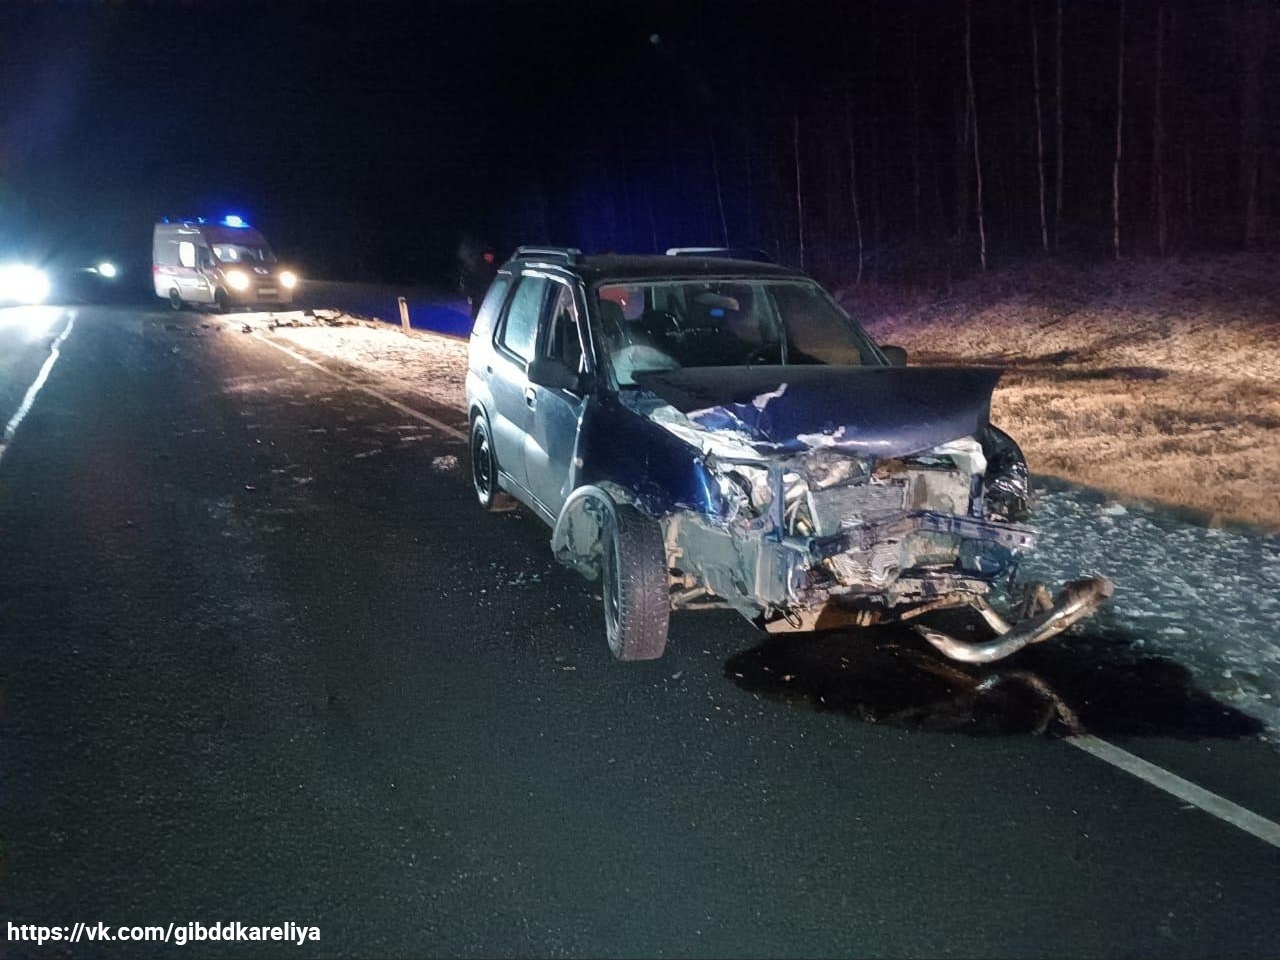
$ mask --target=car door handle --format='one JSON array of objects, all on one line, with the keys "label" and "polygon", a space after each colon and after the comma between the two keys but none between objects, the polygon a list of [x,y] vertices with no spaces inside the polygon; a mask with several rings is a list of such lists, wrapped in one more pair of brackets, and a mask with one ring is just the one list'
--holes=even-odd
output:
[{"label": "car door handle", "polygon": [[531,409],[536,408],[536,399],[537,393],[534,387],[530,386],[525,389],[524,396],[527,406]]},{"label": "car door handle", "polygon": [[493,374],[493,366],[490,364],[485,366],[485,370],[486,374],[491,375]]}]

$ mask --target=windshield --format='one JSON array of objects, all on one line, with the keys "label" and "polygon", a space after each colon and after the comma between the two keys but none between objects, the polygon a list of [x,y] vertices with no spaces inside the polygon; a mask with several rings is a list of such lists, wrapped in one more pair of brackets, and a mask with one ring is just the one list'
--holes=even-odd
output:
[{"label": "windshield", "polygon": [[214,244],[212,248],[217,259],[222,262],[275,262],[275,257],[267,246],[258,246],[234,244]]},{"label": "windshield", "polygon": [[869,337],[847,318],[815,283],[791,280],[687,280],[650,283],[607,283],[597,289],[602,342],[619,387],[636,386],[635,373],[695,367],[798,364],[859,365],[883,366],[886,362]]}]

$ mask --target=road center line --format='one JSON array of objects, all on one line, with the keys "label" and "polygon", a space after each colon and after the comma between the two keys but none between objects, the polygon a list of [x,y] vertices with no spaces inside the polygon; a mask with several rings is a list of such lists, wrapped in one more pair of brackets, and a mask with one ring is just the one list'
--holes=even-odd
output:
[{"label": "road center line", "polygon": [[1276,848],[1280,848],[1280,825],[1110,743],[1089,735],[1065,738],[1067,743],[1152,785],[1163,791],[1200,809],[1258,838]]},{"label": "road center line", "polygon": [[61,333],[51,344],[50,353],[41,368],[35,380],[28,389],[19,408],[9,420],[0,439],[0,460],[10,445],[18,427],[32,407],[37,395],[45,383],[55,363],[60,355],[60,347],[72,331],[76,317],[75,313],[71,311],[67,324]]},{"label": "road center line", "polygon": [[256,331],[251,334],[255,339],[288,355],[297,361],[319,370],[347,385],[379,399],[400,411],[460,440],[467,441],[467,434],[400,402],[374,389],[335,372],[315,361],[262,335]]},{"label": "road center line", "polygon": [[[1103,761],[1258,838],[1276,848],[1280,848],[1280,825],[1108,742],[1089,735],[1066,738],[1066,743]],[[255,331],[251,335],[260,341],[309,366],[313,367],[346,384],[385,402],[399,410],[461,440],[467,439],[465,434],[378,391],[343,376]]]}]

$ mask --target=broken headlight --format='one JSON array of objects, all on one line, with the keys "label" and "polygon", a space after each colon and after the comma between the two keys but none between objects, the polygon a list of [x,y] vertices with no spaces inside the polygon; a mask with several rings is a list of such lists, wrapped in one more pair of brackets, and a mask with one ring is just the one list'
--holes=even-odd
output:
[{"label": "broken headlight", "polygon": [[986,514],[1010,521],[1024,520],[1029,513],[1030,493],[1029,474],[1025,457],[1017,443],[1007,434],[989,424],[979,436],[987,464],[983,494]]}]

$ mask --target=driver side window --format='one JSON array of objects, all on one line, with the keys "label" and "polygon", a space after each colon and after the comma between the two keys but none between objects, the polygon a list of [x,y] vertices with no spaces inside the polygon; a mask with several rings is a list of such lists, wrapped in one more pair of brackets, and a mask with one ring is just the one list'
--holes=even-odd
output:
[{"label": "driver side window", "polygon": [[579,315],[572,288],[563,283],[553,283],[554,294],[549,315],[548,333],[544,349],[545,357],[563,361],[568,368],[577,373],[585,373],[584,347],[579,324]]}]

